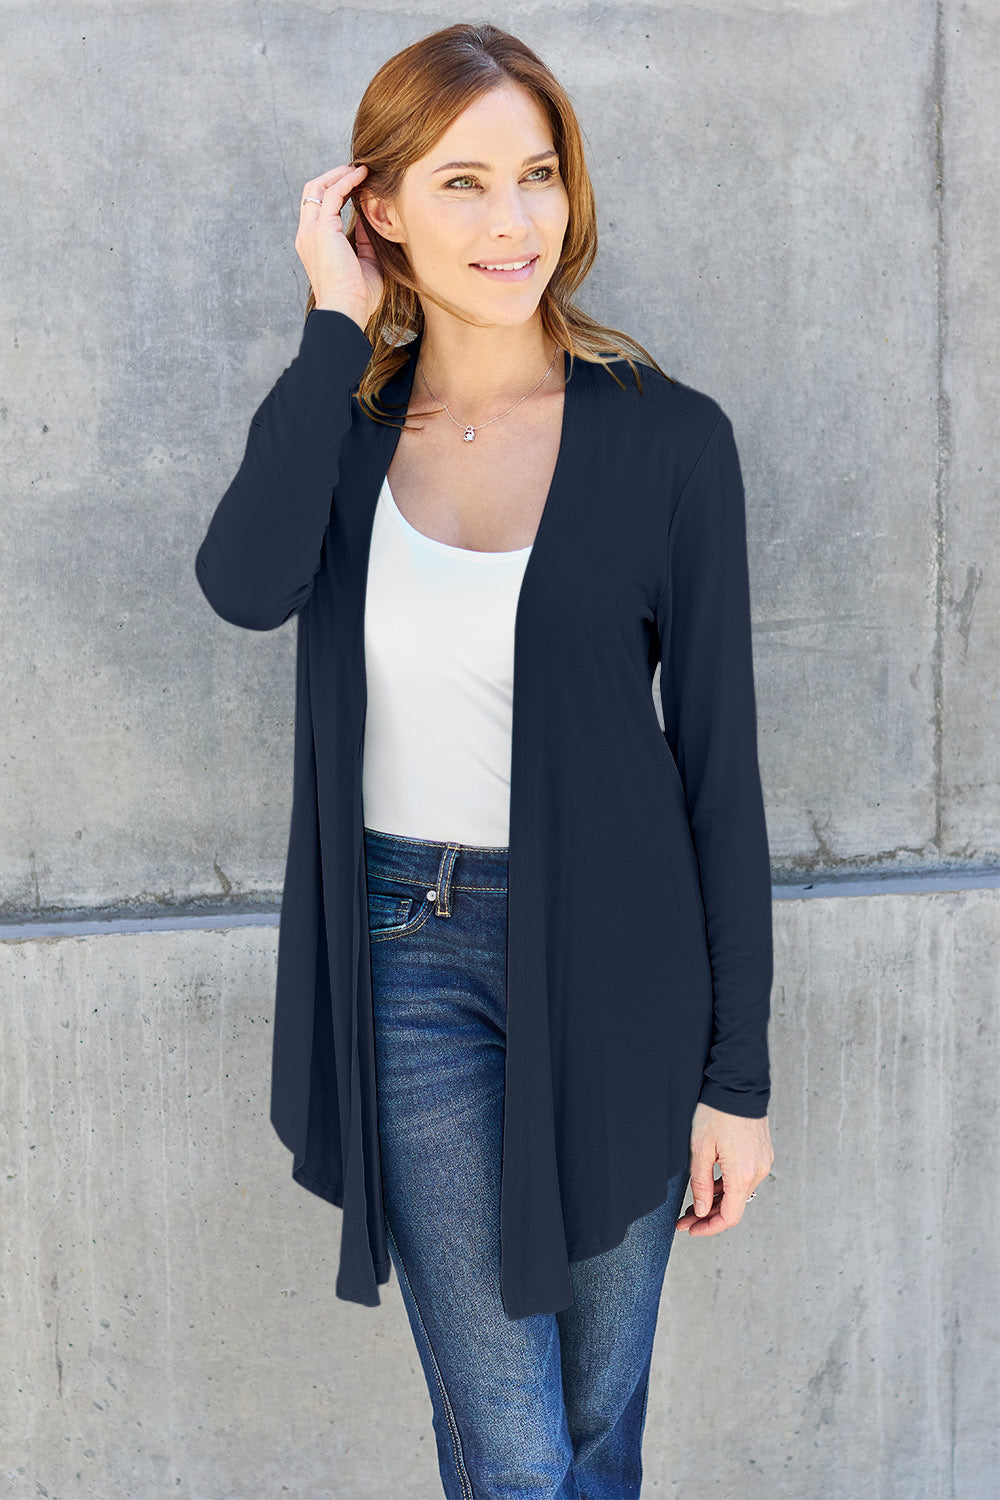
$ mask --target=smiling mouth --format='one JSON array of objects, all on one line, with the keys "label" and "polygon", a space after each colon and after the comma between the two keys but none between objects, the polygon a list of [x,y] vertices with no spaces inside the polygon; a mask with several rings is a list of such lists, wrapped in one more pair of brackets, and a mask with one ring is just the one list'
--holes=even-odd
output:
[{"label": "smiling mouth", "polygon": [[496,279],[517,280],[524,279],[531,275],[539,258],[537,254],[527,259],[524,263],[517,264],[517,269],[490,269],[488,263],[470,263],[470,268],[478,269]]},{"label": "smiling mouth", "polygon": [[[509,263],[499,263],[502,267],[507,268],[513,265],[522,265],[538,258],[537,254],[530,257],[520,257],[517,261]],[[492,263],[475,262],[471,264],[484,268],[489,267]]]}]

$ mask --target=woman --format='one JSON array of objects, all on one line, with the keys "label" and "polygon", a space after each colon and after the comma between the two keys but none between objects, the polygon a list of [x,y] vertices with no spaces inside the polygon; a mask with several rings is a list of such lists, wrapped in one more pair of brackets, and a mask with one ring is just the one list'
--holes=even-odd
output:
[{"label": "woman", "polygon": [[[199,584],[221,617],[249,629],[272,629],[297,616],[297,690],[293,808],[279,940],[271,1117],[301,1184],[343,1209],[337,1296],[375,1306],[393,1263],[428,1384],[444,1492],[450,1497],[622,1497],[638,1495],[650,1364],[661,1287],[674,1231],[710,1235],[734,1226],[771,1165],[767,1031],[772,956],[769,857],[758,768],[743,490],[731,423],[714,399],[667,376],[639,343],[592,320],[570,300],[596,256],[595,207],[570,99],[530,48],[495,27],[457,25],[420,40],[387,62],[368,86],[355,120],[352,160],[305,184],[296,247],[312,286],[299,353],[253,416],[242,466],[217,508],[196,559]],[[651,688],[659,662],[661,728]]]}]

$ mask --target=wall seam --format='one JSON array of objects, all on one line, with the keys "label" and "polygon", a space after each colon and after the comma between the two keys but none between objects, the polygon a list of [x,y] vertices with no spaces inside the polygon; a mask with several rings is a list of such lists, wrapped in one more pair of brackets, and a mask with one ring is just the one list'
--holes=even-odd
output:
[{"label": "wall seam", "polygon": [[935,404],[936,416],[934,498],[935,531],[935,606],[932,681],[934,702],[933,727],[934,832],[933,843],[940,856],[945,855],[945,734],[944,631],[946,623],[948,592],[947,565],[947,502],[951,440],[951,410],[945,386],[946,333],[948,320],[946,274],[948,253],[944,208],[945,178],[944,123],[945,65],[943,0],[935,0],[933,49],[932,54],[934,135],[933,177],[936,220],[934,246],[935,331]]}]

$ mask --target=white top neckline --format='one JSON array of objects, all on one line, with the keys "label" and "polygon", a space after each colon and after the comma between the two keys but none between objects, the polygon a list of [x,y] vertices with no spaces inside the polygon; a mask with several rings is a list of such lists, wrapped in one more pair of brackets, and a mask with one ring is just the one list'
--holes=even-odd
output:
[{"label": "white top neckline", "polygon": [[412,538],[429,549],[442,553],[480,559],[508,559],[526,556],[532,549],[532,544],[524,548],[499,550],[485,550],[469,549],[446,543],[428,536],[412,525],[399,509],[393,496],[386,475],[383,488],[389,504],[389,510],[406,533]]}]

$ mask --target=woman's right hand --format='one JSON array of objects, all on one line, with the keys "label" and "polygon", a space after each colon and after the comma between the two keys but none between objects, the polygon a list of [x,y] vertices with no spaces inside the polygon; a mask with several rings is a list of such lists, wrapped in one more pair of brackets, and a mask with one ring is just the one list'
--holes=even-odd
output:
[{"label": "woman's right hand", "polygon": [[321,203],[302,201],[295,248],[308,274],[317,307],[338,310],[353,318],[364,331],[382,296],[383,280],[360,212],[356,216],[356,253],[345,236],[340,211],[349,196],[368,170],[365,164],[356,167],[340,165],[324,175],[305,184],[301,199],[322,199]]}]

